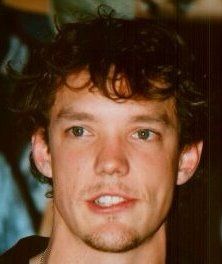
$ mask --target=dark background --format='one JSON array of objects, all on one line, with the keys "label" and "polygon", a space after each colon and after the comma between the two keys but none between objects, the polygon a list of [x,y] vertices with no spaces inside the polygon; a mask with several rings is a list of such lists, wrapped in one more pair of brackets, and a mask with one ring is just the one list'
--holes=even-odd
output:
[{"label": "dark background", "polygon": [[[170,224],[172,240],[174,250],[173,255],[179,257],[184,252],[189,255],[192,254],[194,258],[194,263],[222,263],[221,235],[220,230],[222,210],[222,202],[221,153],[222,143],[221,136],[222,132],[221,128],[222,94],[221,90],[222,78],[222,24],[220,21],[199,20],[199,21],[180,22],[176,21],[171,23],[181,34],[187,42],[189,47],[194,54],[196,59],[193,71],[194,77],[199,85],[204,89],[209,104],[208,117],[208,125],[206,129],[206,135],[203,154],[199,171],[192,180],[185,185],[178,188],[176,195],[179,199],[175,201]],[[177,252],[174,251],[177,247]],[[181,263],[179,261],[174,263]]]}]

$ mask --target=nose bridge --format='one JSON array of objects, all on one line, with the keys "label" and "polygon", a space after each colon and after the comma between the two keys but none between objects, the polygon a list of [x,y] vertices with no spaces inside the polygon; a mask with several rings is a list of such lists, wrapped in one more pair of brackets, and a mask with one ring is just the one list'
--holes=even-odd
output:
[{"label": "nose bridge", "polygon": [[113,137],[104,138],[101,143],[98,147],[98,150],[97,155],[95,161],[95,170],[97,175],[110,175],[123,176],[127,175],[127,174],[129,170],[129,165],[127,157],[126,147],[123,140],[119,137],[111,136]]}]

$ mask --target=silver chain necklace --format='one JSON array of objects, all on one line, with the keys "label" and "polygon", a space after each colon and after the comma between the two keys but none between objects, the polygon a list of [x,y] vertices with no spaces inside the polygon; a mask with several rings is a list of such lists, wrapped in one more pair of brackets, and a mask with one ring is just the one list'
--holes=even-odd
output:
[{"label": "silver chain necklace", "polygon": [[39,264],[46,264],[46,259],[50,252],[50,248],[48,247],[42,252],[44,253],[41,253],[40,257]]}]

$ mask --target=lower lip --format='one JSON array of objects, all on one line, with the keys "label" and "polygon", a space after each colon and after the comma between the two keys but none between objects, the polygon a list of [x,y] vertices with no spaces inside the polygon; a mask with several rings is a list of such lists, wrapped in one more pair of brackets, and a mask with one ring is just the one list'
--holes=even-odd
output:
[{"label": "lower lip", "polygon": [[115,213],[123,211],[132,207],[135,205],[136,200],[129,200],[116,204],[112,205],[108,207],[103,207],[97,204],[92,201],[88,201],[88,206],[92,212],[93,211],[95,213],[106,214],[111,213]]}]

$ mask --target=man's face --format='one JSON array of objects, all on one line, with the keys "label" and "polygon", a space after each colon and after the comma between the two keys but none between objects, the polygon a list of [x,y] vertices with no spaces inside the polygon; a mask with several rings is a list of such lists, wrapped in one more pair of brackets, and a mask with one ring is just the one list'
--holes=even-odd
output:
[{"label": "man's face", "polygon": [[169,99],[161,102],[149,100],[143,101],[126,100],[121,102],[114,101],[103,96],[97,91],[91,92],[87,89],[77,90],[64,87],[57,92],[56,99],[51,111],[49,130],[49,151],[48,156],[50,171],[47,176],[53,177],[53,182],[55,209],[55,226],[68,236],[74,236],[94,248],[106,251],[115,252],[124,251],[150,239],[164,222],[171,204],[178,167],[179,160],[178,141],[178,122],[175,112],[173,100]]}]

